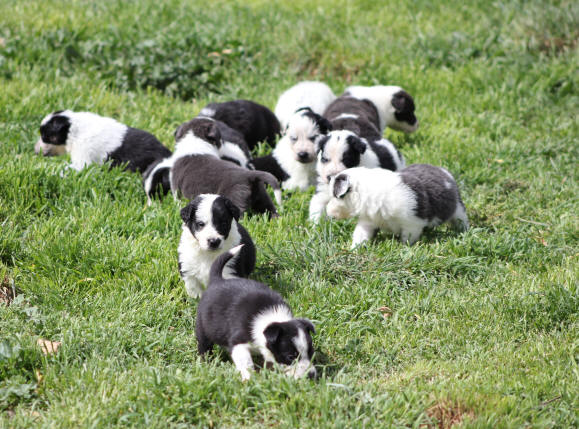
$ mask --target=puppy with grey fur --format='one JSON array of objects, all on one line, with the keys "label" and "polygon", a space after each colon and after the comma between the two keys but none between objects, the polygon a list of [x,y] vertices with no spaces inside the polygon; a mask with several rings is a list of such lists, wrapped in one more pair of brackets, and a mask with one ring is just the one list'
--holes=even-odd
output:
[{"label": "puppy with grey fur", "polygon": [[218,256],[238,245],[243,244],[242,250],[224,266],[223,274],[226,278],[241,277],[248,277],[255,267],[256,257],[255,247],[247,230],[239,223],[240,211],[229,199],[215,194],[201,194],[180,211],[183,222],[182,233],[178,249],[179,270],[189,296],[197,298],[202,294],[209,281],[209,274],[211,266]]},{"label": "puppy with grey fur", "polygon": [[170,177],[171,189],[175,197],[182,196],[188,199],[192,199],[201,194],[208,193],[222,195],[231,200],[240,210],[242,214],[250,209],[258,213],[268,213],[272,216],[277,216],[277,211],[263,184],[268,183],[274,190],[274,194],[277,202],[281,207],[281,191],[279,183],[275,177],[267,172],[250,170],[238,166],[233,163],[219,158],[219,148],[221,144],[221,136],[215,121],[209,118],[198,117],[191,120],[186,126],[187,132],[178,134],[180,138],[177,142],[170,171]]},{"label": "puppy with grey fur", "polygon": [[330,121],[333,130],[349,130],[362,138],[374,141],[382,138],[382,133],[380,130],[380,122],[377,109],[371,101],[358,99],[353,97],[343,95],[339,97],[331,103],[325,111],[324,116]]},{"label": "puppy with grey fur", "polygon": [[454,177],[446,169],[426,164],[415,164],[396,172],[383,169],[359,168],[348,169],[333,177],[330,183],[331,198],[327,206],[328,216],[338,219],[358,217],[358,222],[353,234],[352,248],[373,237],[378,230],[384,230],[400,237],[401,241],[411,245],[419,239],[425,227],[433,227],[449,221],[456,229],[467,230],[469,225],[465,207],[462,201]]},{"label": "puppy with grey fur", "polygon": [[78,171],[93,163],[102,164],[107,161],[111,161],[111,166],[124,166],[131,171],[144,172],[152,163],[171,155],[170,150],[163,146],[156,137],[145,131],[133,128],[119,122],[112,118],[105,117],[89,112],[75,112],[68,110],[52,112],[42,120],[40,127],[41,138],[35,146],[36,153],[41,153],[45,156],[59,155],[70,153],[71,162],[70,167]]},{"label": "puppy with grey fur", "polygon": [[312,323],[306,319],[295,319],[288,305],[278,293],[270,289],[267,285],[247,279],[225,279],[222,274],[223,268],[244,248],[240,245],[217,257],[211,268],[208,288],[202,296],[197,309],[196,332],[199,355],[205,355],[216,345],[223,347],[228,351],[243,380],[249,380],[253,366],[252,352],[261,354],[266,364],[276,364],[282,367],[286,373],[296,378],[305,376],[315,377],[316,371],[311,361],[314,352],[311,335],[315,331]]}]

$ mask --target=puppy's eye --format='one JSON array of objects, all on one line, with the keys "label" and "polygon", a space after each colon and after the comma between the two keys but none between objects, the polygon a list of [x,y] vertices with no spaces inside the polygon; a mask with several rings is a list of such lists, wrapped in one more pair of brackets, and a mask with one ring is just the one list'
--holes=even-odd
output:
[{"label": "puppy's eye", "polygon": [[294,143],[297,141],[297,137],[291,136],[290,135],[290,140],[293,144]]},{"label": "puppy's eye", "polygon": [[315,139],[319,136],[317,135],[312,135],[314,136],[310,136],[308,139],[311,141],[315,141]]},{"label": "puppy's eye", "polygon": [[205,225],[205,223],[200,221],[195,223],[196,228],[199,229],[203,228]]},{"label": "puppy's eye", "polygon": [[323,163],[328,163],[329,161],[329,159],[323,156],[322,156],[320,160]]}]

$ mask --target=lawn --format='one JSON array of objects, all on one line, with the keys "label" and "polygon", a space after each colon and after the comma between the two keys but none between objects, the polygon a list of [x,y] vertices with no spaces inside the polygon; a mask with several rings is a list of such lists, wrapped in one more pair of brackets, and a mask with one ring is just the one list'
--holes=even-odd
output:
[{"label": "lawn", "polygon": [[[245,2],[0,0],[0,283],[3,291],[17,291],[11,303],[0,293],[0,427],[444,427],[579,427],[579,202],[577,189],[579,149],[579,3],[571,1],[339,1]],[[58,109],[89,110],[151,132],[172,149],[174,129],[208,103],[246,97],[273,108],[281,92],[300,80],[323,80],[338,94],[348,85],[399,84],[414,96],[421,128],[412,135],[385,130],[409,163],[429,163],[446,167],[456,176],[473,227],[462,235],[445,226],[428,232],[411,248],[383,234],[360,249],[349,250],[354,221],[328,221],[314,227],[306,219],[312,193],[285,193],[280,219],[246,215],[242,220],[257,245],[258,259],[253,278],[265,282],[285,297],[297,315],[315,322],[317,380],[293,380],[276,371],[263,370],[244,384],[224,352],[204,362],[197,354],[194,332],[196,301],[187,298],[176,267],[182,202],[168,198],[147,208],[139,175],[95,165],[78,173],[64,170],[68,159],[34,156],[40,119]],[[57,352],[45,354],[38,339],[62,343]]]}]

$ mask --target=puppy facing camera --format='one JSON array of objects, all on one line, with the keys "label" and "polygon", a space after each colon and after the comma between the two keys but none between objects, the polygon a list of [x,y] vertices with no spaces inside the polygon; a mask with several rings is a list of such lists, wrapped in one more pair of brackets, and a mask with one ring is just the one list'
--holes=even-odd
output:
[{"label": "puppy facing camera", "polygon": [[224,271],[233,259],[238,258],[246,245],[241,244],[222,254],[214,261],[210,271],[208,288],[202,296],[197,309],[196,332],[199,354],[204,355],[212,350],[214,345],[219,345],[228,351],[243,380],[248,380],[254,367],[252,353],[260,354],[263,358],[266,366],[271,364],[280,366],[285,373],[296,378],[307,376],[313,379],[316,375],[316,370],[311,361],[314,352],[311,335],[315,330],[313,325],[308,319],[295,319],[288,305],[279,294],[264,284],[252,280],[239,278],[225,278]]},{"label": "puppy facing camera", "polygon": [[237,254],[235,258],[231,258],[224,268],[223,274],[226,278],[241,277],[247,277],[255,268],[256,253],[254,244],[246,229],[238,223],[240,216],[240,210],[227,198],[213,194],[201,194],[180,211],[183,222],[181,239],[178,248],[179,270],[189,296],[196,298],[200,297],[209,281],[209,276],[211,265],[217,257],[237,245],[243,244],[243,250]]},{"label": "puppy facing camera", "polygon": [[402,242],[412,245],[419,239],[425,227],[433,227],[449,221],[456,230],[466,230],[469,226],[465,208],[460,196],[454,177],[445,169],[426,164],[415,164],[396,172],[383,169],[355,168],[348,169],[332,178],[329,188],[331,195],[327,208],[327,214],[331,217],[338,219],[358,217],[358,222],[353,234],[352,248],[373,237],[378,230],[384,230],[399,236]]}]

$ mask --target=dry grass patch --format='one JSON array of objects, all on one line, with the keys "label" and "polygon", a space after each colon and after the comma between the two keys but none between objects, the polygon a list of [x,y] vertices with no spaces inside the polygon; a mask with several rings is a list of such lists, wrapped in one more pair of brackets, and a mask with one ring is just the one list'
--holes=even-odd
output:
[{"label": "dry grass patch", "polygon": [[454,404],[447,401],[440,401],[426,410],[426,415],[430,418],[432,422],[421,425],[421,427],[432,429],[436,428],[441,429],[448,429],[460,424],[466,419],[474,419],[474,412],[459,404]]}]

